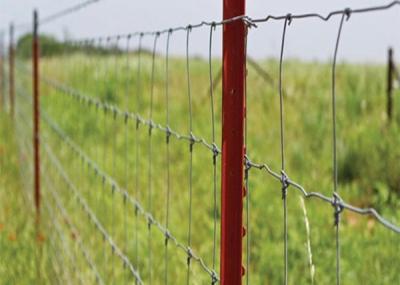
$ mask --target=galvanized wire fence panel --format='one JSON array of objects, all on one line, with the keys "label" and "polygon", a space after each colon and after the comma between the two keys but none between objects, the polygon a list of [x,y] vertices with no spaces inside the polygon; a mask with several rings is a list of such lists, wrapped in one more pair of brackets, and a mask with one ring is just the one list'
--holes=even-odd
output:
[{"label": "galvanized wire fence panel", "polygon": [[[285,284],[292,284],[291,271],[311,271],[302,281],[341,282],[344,269],[341,262],[348,253],[341,253],[342,212],[368,217],[388,232],[394,248],[398,248],[400,229],[395,219],[385,218],[373,208],[354,205],[340,196],[338,149],[337,97],[340,90],[337,85],[337,58],[340,47],[340,37],[346,23],[353,15],[396,8],[400,3],[395,1],[387,5],[362,9],[346,9],[323,15],[313,13],[297,15],[269,16],[259,19],[241,16],[218,22],[207,22],[162,30],[67,41],[58,45],[59,51],[53,54],[43,46],[40,66],[41,130],[42,230],[48,240],[49,265],[54,274],[47,274],[50,282],[92,284],[215,284],[219,282],[220,252],[220,213],[221,100],[221,89],[215,87],[215,76],[221,63],[213,55],[213,35],[229,23],[244,22],[248,34],[256,31],[257,25],[267,25],[269,21],[281,21],[283,25],[276,86],[268,86],[267,95],[274,94],[263,101],[259,94],[252,94],[251,73],[247,78],[247,105],[244,167],[245,209],[245,246],[239,250],[245,253],[245,284],[257,284],[268,279],[269,273]],[[323,112],[330,114],[328,135],[332,150],[325,157],[331,160],[332,180],[310,178],[307,186],[319,184],[319,188],[312,192],[294,180],[296,169],[289,156],[294,137],[288,129],[287,115],[299,110],[285,93],[285,53],[286,37],[290,36],[290,25],[309,18],[325,21],[339,20],[333,48],[333,59],[329,75],[329,109]],[[32,155],[32,89],[30,59],[21,57],[16,62],[16,132],[22,156],[30,162]],[[326,230],[322,237],[330,236],[331,251],[313,256],[312,229],[316,209],[330,215],[318,224]],[[264,250],[269,240],[280,240],[282,264],[280,268],[264,269],[267,254],[275,255]],[[192,38],[200,30],[207,30],[208,58],[195,58],[190,51]],[[28,195],[32,184],[32,162],[21,168]],[[171,56],[172,44],[185,46],[185,57]],[[323,268],[320,276],[315,277],[320,258],[330,259],[329,269]],[[290,201],[293,189],[299,193],[299,203]],[[271,201],[256,202],[266,194],[272,196]],[[277,202],[281,198],[283,203],[281,213],[277,215]],[[280,219],[282,226],[276,234],[276,221],[268,218]],[[270,121],[267,108],[277,115],[274,121]],[[262,118],[264,114],[269,123],[264,133]],[[289,239],[293,227],[299,232]],[[44,19],[44,23],[53,20],[53,16]],[[310,208],[303,200],[312,200]],[[275,107],[266,107],[260,102],[265,102]],[[277,157],[276,162],[263,157]],[[346,234],[353,230],[345,225]],[[277,147],[272,152],[268,146]]]},{"label": "galvanized wire fence panel", "polygon": [[[59,182],[48,182],[46,188],[50,183],[60,188],[58,201],[65,210],[77,237],[78,246],[84,246],[83,256],[87,261],[85,267],[92,270],[97,282],[115,283],[136,281],[140,285],[144,280],[157,284],[183,278],[206,282],[217,282],[217,214],[217,162],[219,147],[193,132],[196,128],[209,138],[208,125],[213,119],[211,107],[200,108],[205,99],[210,102],[206,90],[201,89],[201,97],[189,101],[189,91],[183,89],[176,93],[180,75],[188,75],[191,60],[188,56],[182,69],[172,74],[167,65],[170,60],[179,63],[183,61],[156,54],[158,34],[153,40],[153,50],[149,53],[140,47],[143,37],[98,41],[94,47],[86,43],[74,43],[72,51],[68,50],[71,46],[67,42],[60,57],[41,57],[41,128],[42,155],[52,174],[42,171],[43,176],[60,176]],[[183,119],[179,112],[172,113],[167,106],[183,99],[189,102],[183,106],[189,117]],[[20,78],[29,81],[31,70],[22,59],[17,66]],[[28,91],[21,90],[18,94],[20,101],[31,102]],[[198,108],[200,117],[191,126],[187,124],[187,118],[191,119]],[[195,172],[201,173],[202,180],[192,181]],[[162,50],[168,49],[170,34]],[[194,183],[196,187],[196,194],[191,192]],[[207,82],[208,76],[205,72],[203,81]],[[200,233],[193,238],[191,232]],[[204,166],[205,156],[209,162]],[[47,192],[43,191],[42,196],[47,197]],[[61,65],[66,67],[61,70],[57,67]],[[62,204],[71,205],[71,210]],[[66,105],[71,107],[64,113]],[[175,91],[171,96],[170,89]]]}]

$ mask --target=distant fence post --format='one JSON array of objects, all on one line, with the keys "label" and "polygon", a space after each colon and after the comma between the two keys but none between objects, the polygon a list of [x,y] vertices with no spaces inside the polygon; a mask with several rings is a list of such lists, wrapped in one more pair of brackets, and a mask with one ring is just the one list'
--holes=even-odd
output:
[{"label": "distant fence post", "polygon": [[5,88],[5,83],[4,79],[5,75],[4,68],[4,34],[5,33],[1,32],[0,45],[0,111],[6,109],[4,108],[5,104],[5,98],[4,94]]},{"label": "distant fence post", "polygon": [[14,63],[15,59],[14,58],[15,54],[14,43],[14,27],[13,23],[11,23],[9,29],[9,55],[8,53],[9,59],[9,100],[11,117],[14,117],[14,103],[15,90],[14,79],[15,67]]},{"label": "distant fence post", "polygon": [[33,76],[32,80],[33,84],[33,134],[34,156],[34,198],[36,210],[36,222],[39,229],[40,217],[40,148],[40,142],[39,127],[40,121],[39,114],[40,110],[39,109],[40,105],[39,100],[39,46],[38,27],[38,14],[36,10],[34,10],[33,15],[33,39],[32,44]]},{"label": "distant fence post", "polygon": [[393,105],[393,82],[394,68],[393,53],[393,49],[390,47],[388,50],[388,55],[387,84],[387,114],[389,123],[390,123],[392,119]]},{"label": "distant fence post", "polygon": [[[243,188],[244,168],[244,131],[245,109],[245,68],[246,63],[245,52],[245,42],[246,30],[245,23],[241,20],[237,20],[223,25],[223,84],[222,115],[223,119],[222,130],[222,206],[221,233],[221,267],[220,272],[222,285],[240,285],[242,281],[243,270],[242,263],[243,213],[243,202],[244,192]],[[223,0],[223,18],[227,19],[245,14],[245,0]]]}]

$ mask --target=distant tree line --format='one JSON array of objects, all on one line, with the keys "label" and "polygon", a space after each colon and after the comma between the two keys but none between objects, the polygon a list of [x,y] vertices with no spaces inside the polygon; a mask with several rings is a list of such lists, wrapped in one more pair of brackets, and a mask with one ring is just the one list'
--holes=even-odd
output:
[{"label": "distant tree line", "polygon": [[[81,53],[102,54],[113,54],[118,52],[122,52],[121,48],[115,45],[112,45],[108,47],[99,47],[92,43],[82,43],[78,44],[73,41],[59,41],[56,37],[49,35],[43,34],[39,36],[40,48],[40,53],[41,57],[47,57],[67,54],[81,52]],[[17,42],[16,51],[17,56],[23,58],[30,58],[32,53],[32,43],[33,37],[31,33],[29,33],[19,38]]]}]

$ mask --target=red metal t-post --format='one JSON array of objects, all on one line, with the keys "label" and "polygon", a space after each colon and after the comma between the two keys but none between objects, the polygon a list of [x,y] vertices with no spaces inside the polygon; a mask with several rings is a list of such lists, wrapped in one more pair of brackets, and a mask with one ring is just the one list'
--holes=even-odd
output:
[{"label": "red metal t-post", "polygon": [[39,49],[38,26],[38,14],[36,9],[33,14],[33,37],[32,48],[33,70],[33,76],[32,80],[33,84],[33,134],[34,156],[34,198],[36,210],[36,222],[39,226],[40,218],[40,151],[39,147],[40,139],[39,131],[40,117],[39,110],[40,106],[39,97]]},{"label": "red metal t-post", "polygon": [[[244,192],[243,188],[244,168],[244,131],[245,109],[245,84],[246,64],[245,45],[246,29],[244,21],[239,20],[225,24],[223,28],[223,88],[222,111],[222,209],[221,232],[221,265],[220,276],[222,285],[238,285],[242,283],[242,266],[243,202]],[[245,14],[245,0],[224,0],[223,5],[223,18],[228,19]]]},{"label": "red metal t-post", "polygon": [[15,54],[14,43],[14,27],[13,23],[10,24],[9,33],[9,83],[9,97],[10,111],[12,118],[14,115],[14,97],[15,93],[14,76],[15,69],[14,68],[14,58]]}]

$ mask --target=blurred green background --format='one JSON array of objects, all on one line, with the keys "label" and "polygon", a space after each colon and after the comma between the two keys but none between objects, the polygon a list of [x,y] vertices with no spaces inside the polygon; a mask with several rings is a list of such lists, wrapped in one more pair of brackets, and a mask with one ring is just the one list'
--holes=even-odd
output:
[{"label": "blurred green background", "polygon": [[[1,119],[0,224],[0,272],[1,284],[96,284],[96,271],[105,284],[133,284],[134,279],[99,231],[77,199],[76,190],[116,244],[138,271],[144,283],[149,284],[150,273],[153,284],[165,284],[165,245],[163,233],[152,224],[150,237],[146,216],[135,215],[135,208],[117,191],[99,175],[66,144],[67,137],[132,197],[163,226],[166,222],[168,164],[170,172],[170,191],[169,230],[180,243],[187,245],[189,221],[190,152],[188,142],[171,137],[169,159],[167,159],[166,134],[158,129],[152,129],[152,150],[149,149],[149,127],[130,118],[126,121],[124,113],[112,113],[113,107],[139,115],[167,127],[166,80],[168,74],[169,126],[176,132],[186,135],[190,133],[186,61],[184,57],[170,56],[167,73],[165,55],[156,52],[154,63],[150,51],[139,52],[133,43],[127,53],[112,43],[101,46],[62,44],[50,36],[41,37],[41,104],[42,208],[40,236],[35,238],[34,213],[32,198],[32,124],[30,47],[31,37],[27,34],[17,44],[16,83],[16,113],[14,121],[2,110]],[[359,207],[373,207],[394,224],[400,223],[400,147],[400,108],[399,91],[395,91],[394,120],[389,124],[386,113],[386,65],[341,63],[337,67],[337,109],[339,192],[344,200]],[[288,59],[284,63],[283,82],[286,174],[308,190],[332,196],[332,157],[331,64]],[[290,186],[288,190],[289,226],[289,284],[333,284],[335,280],[335,232],[332,206],[316,200],[303,200],[300,192]],[[250,255],[250,266],[246,270],[251,284],[281,284],[283,280],[283,214],[280,183],[263,171],[252,169],[249,175],[249,222],[245,243],[249,237],[250,253],[244,248],[244,259]],[[399,284],[400,236],[383,227],[373,218],[344,211],[341,220],[341,284]],[[257,62],[274,80],[269,82],[249,64],[247,80],[247,153],[253,162],[268,164],[277,173],[280,169],[280,138],[278,78],[279,64],[272,58]],[[220,156],[217,160],[217,243],[214,249],[214,205],[212,152],[201,144],[195,144],[193,152],[192,181],[192,224],[191,249],[212,270],[214,250],[217,255],[215,270],[219,272]],[[199,57],[189,58],[192,105],[193,134],[209,143],[213,143],[209,71],[208,61]],[[187,272],[187,254],[170,241],[168,248],[168,277],[171,284],[185,284]],[[192,260],[190,272],[191,284],[211,284],[211,277],[198,262]],[[221,84],[214,91],[216,144],[221,146]],[[56,88],[54,82],[104,103],[98,106],[69,95],[76,93]],[[214,77],[219,72],[221,61],[215,57],[211,64]],[[62,176],[51,155],[57,159],[66,175]],[[49,121],[65,134],[63,139],[52,128]],[[152,91],[154,107],[150,111]],[[110,104],[108,109],[100,108],[105,104]]]}]

